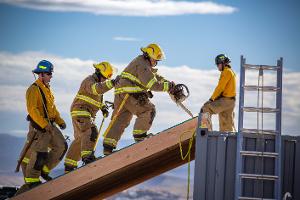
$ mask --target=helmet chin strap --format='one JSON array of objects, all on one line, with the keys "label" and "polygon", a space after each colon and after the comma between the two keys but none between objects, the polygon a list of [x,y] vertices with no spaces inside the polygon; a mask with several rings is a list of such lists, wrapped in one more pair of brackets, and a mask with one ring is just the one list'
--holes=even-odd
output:
[{"label": "helmet chin strap", "polygon": [[100,83],[103,78],[105,80],[106,79],[97,68],[95,72],[95,73],[97,77],[99,80]]}]

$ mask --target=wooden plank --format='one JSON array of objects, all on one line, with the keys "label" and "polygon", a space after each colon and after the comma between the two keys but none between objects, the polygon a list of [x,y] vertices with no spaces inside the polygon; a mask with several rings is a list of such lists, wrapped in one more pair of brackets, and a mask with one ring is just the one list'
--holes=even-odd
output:
[{"label": "wooden plank", "polygon": [[[13,198],[14,200],[23,199],[29,199],[34,200],[41,199],[41,193],[44,199],[103,199],[121,191],[151,178],[181,165],[185,164],[188,160],[182,161],[180,156],[179,145],[178,145],[181,134],[184,153],[187,151],[188,143],[196,128],[197,122],[197,118],[193,118],[158,134],[141,142],[121,150],[78,169],[65,175],[48,182],[19,195]],[[191,160],[194,160],[194,146],[193,144]]]}]

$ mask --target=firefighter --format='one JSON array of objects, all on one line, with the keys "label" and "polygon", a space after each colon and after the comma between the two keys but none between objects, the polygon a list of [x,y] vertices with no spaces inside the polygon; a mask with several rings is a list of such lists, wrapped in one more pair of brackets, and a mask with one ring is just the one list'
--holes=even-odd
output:
[{"label": "firefighter", "polygon": [[64,162],[65,166],[65,173],[69,172],[77,168],[78,162],[81,158],[84,164],[88,164],[96,159],[93,151],[96,144],[96,141],[99,133],[95,124],[94,125],[94,120],[98,111],[101,110],[104,118],[108,117],[108,111],[107,107],[103,103],[103,94],[113,88],[115,83],[118,79],[112,80],[110,79],[113,74],[115,68],[108,62],[101,62],[93,65],[95,69],[95,73],[85,78],[82,82],[78,92],[71,106],[71,113],[75,139],[72,143],[68,151]]},{"label": "firefighter", "polygon": [[[174,82],[167,81],[161,76],[157,74],[157,69],[154,68],[158,62],[164,59],[164,53],[158,44],[149,44],[146,48],[141,48],[142,54],[136,57],[124,70],[121,74],[119,82],[115,86],[114,111],[112,115],[112,120],[115,114],[116,116],[115,120],[112,124],[110,129],[107,129],[104,135],[103,145],[104,149],[103,154],[108,156],[115,149],[119,140],[125,129],[129,125],[133,115],[137,116],[134,126],[133,135],[136,142],[141,141],[147,137],[147,132],[150,128],[154,119],[156,112],[154,104],[151,103],[149,99],[152,95],[151,91],[159,91],[170,92],[175,86]],[[125,98],[126,95],[129,94],[129,98]],[[121,108],[122,103],[123,101],[123,105]]]},{"label": "firefighter", "polygon": [[205,103],[201,109],[203,126],[202,127],[208,128],[209,132],[212,130],[211,115],[214,114],[219,114],[219,130],[223,132],[231,132],[235,131],[234,124],[234,112],[236,93],[236,76],[231,67],[229,63],[231,62],[229,58],[224,54],[221,54],[215,57],[215,64],[217,65],[218,69],[221,73],[218,84],[209,100]]},{"label": "firefighter", "polygon": [[27,119],[29,122],[29,130],[25,146],[31,139],[33,141],[23,160],[22,167],[26,187],[30,189],[40,184],[41,182],[39,178],[42,175],[45,180],[51,180],[52,178],[48,175],[51,169],[55,167],[63,157],[68,147],[60,130],[56,127],[56,123],[62,130],[66,128],[66,123],[61,117],[55,105],[54,97],[49,84],[52,77],[53,69],[52,63],[46,60],[42,60],[32,72],[38,75],[38,79],[26,90],[26,99],[28,115]]}]

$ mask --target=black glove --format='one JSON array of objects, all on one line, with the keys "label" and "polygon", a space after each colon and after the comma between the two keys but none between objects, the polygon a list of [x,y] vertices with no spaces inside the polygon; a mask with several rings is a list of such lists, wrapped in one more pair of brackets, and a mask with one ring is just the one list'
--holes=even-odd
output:
[{"label": "black glove", "polygon": [[119,74],[117,77],[116,75],[116,78],[111,80],[114,87],[117,83],[118,84],[119,81],[121,77]]},{"label": "black glove", "polygon": [[66,128],[66,124],[64,123],[63,123],[59,125],[60,129],[63,130]]},{"label": "black glove", "polygon": [[107,107],[103,107],[101,110],[104,118],[107,118],[109,115],[108,108]]},{"label": "black glove", "polygon": [[170,94],[174,94],[175,90],[175,86],[176,86],[175,82],[171,81],[170,83],[169,81],[169,92]]}]

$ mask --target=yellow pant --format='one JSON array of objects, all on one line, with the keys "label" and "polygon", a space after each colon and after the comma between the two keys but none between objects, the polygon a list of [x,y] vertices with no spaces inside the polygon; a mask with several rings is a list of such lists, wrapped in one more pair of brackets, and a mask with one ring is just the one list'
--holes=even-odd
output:
[{"label": "yellow pant", "polygon": [[88,117],[73,117],[72,120],[74,131],[74,140],[71,144],[66,156],[65,161],[65,165],[72,167],[77,167],[77,162],[82,158],[90,155],[93,151],[96,141],[97,135],[100,133],[98,133],[96,125],[92,123],[91,119]]},{"label": "yellow pant", "polygon": [[[152,104],[148,98],[145,98],[143,102],[139,101],[137,98],[130,94],[127,100],[123,107],[120,111],[118,116],[111,128],[106,135],[103,141],[104,147],[110,146],[112,149],[116,148],[118,142],[124,131],[129,125],[133,115],[136,115],[137,117],[135,121],[133,133],[133,137],[137,140],[142,140],[146,137],[146,133],[151,127],[152,123],[155,116],[155,108],[154,104]],[[115,94],[114,105],[115,107],[113,112],[112,117],[117,114],[118,109],[124,98],[126,94]]]},{"label": "yellow pant", "polygon": [[[210,118],[212,114],[218,114],[219,116],[219,130],[223,132],[231,132],[235,131],[234,124],[234,115],[235,99],[224,97],[222,97],[214,101],[205,103],[201,109],[201,111],[205,116],[205,113],[209,113],[208,117]],[[212,124],[207,124],[209,125],[207,126],[212,128]],[[211,119],[208,119],[207,122],[211,123]]]},{"label": "yellow pant", "polygon": [[[29,179],[37,180],[40,175],[42,170],[46,167],[49,171],[52,169],[62,160],[64,155],[67,150],[67,144],[60,130],[55,126],[53,126],[53,130],[51,133],[47,132],[42,132],[33,128],[30,124],[29,127],[29,132],[27,138],[28,141],[32,139],[35,131],[36,133],[34,140],[30,148],[27,152],[25,158],[28,158],[27,166],[26,165],[22,163],[22,169],[25,176],[25,182],[27,177]],[[25,166],[26,166],[26,170],[25,171]]]}]

